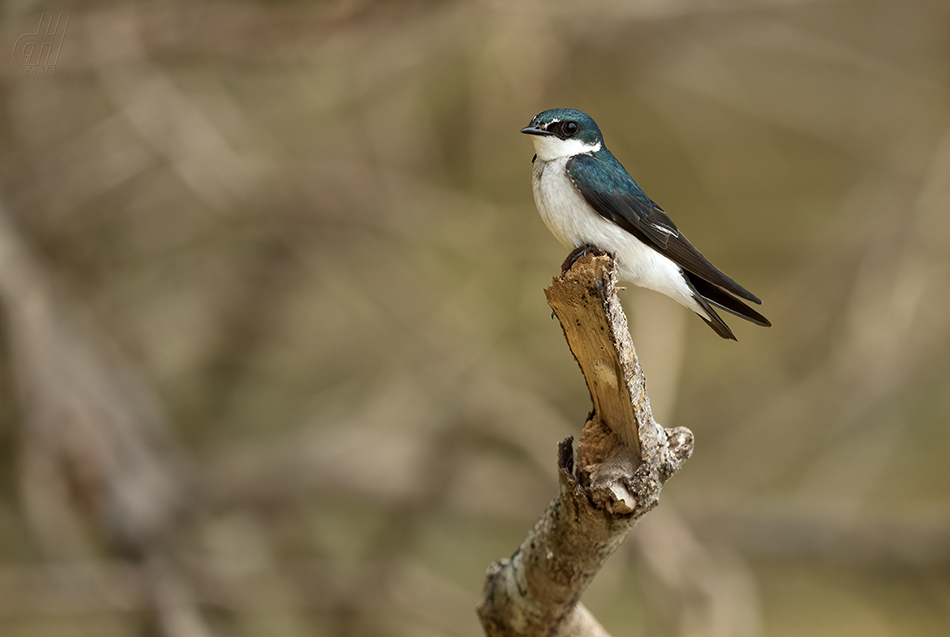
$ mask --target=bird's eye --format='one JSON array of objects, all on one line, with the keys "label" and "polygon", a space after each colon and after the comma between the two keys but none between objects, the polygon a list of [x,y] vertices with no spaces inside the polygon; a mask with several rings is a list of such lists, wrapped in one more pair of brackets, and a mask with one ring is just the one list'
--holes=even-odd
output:
[{"label": "bird's eye", "polygon": [[578,129],[577,122],[569,121],[563,124],[562,129],[563,133],[567,136],[572,136],[577,133]]}]

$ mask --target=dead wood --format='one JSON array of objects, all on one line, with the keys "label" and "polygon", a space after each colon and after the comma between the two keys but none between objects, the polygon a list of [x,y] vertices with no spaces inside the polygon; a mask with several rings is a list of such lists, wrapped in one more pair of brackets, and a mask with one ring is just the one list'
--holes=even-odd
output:
[{"label": "dead wood", "polygon": [[476,609],[487,636],[604,636],[608,634],[578,600],[585,589],[639,518],[656,505],[663,484],[693,452],[693,435],[687,428],[665,429],[654,421],[646,392],[646,382],[636,356],[623,311],[616,293],[617,268],[609,255],[595,253],[569,256],[561,275],[545,291],[548,302],[561,323],[566,340],[579,365],[590,390],[593,408],[584,426],[575,453],[572,437],[560,442],[558,449],[559,491],[511,559],[498,560],[488,569],[483,597]]}]

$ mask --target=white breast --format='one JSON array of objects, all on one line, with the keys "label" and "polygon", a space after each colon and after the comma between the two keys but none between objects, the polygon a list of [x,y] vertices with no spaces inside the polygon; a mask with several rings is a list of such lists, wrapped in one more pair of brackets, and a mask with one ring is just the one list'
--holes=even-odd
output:
[{"label": "white breast", "polygon": [[566,164],[570,157],[561,157],[550,161],[535,160],[533,167],[533,188],[535,201],[542,220],[559,242],[570,249],[589,244],[614,254],[618,264],[620,277],[633,284],[663,293],[697,313],[701,310],[684,278],[680,268],[671,260],[644,244],[631,234],[599,215],[586,201],[571,181],[566,170]]}]

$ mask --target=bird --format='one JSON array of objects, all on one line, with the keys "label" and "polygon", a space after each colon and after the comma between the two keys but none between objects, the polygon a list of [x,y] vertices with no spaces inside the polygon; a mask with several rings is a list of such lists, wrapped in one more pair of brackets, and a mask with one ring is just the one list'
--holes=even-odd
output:
[{"label": "bird", "polygon": [[723,310],[758,325],[768,327],[772,323],[742,301],[761,304],[761,300],[710,263],[687,239],[661,207],[651,200],[605,145],[602,133],[593,118],[576,109],[558,108],[540,112],[521,132],[532,136],[536,153],[533,159],[533,195],[539,213],[547,228],[567,248],[595,248],[611,253],[618,267],[619,278],[635,285],[662,293],[697,314],[723,339],[737,340],[733,332],[715,310]]}]

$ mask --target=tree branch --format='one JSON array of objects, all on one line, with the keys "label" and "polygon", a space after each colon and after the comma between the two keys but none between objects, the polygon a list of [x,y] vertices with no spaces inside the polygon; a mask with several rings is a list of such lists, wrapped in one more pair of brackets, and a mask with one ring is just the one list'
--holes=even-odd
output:
[{"label": "tree branch", "polygon": [[488,569],[484,593],[476,611],[489,637],[529,636],[607,637],[607,633],[579,601],[581,594],[638,519],[657,504],[662,485],[693,452],[693,435],[687,428],[663,429],[653,419],[645,389],[646,381],[637,360],[623,311],[616,294],[617,267],[611,258],[600,251],[589,254],[575,252],[568,256],[562,273],[545,291],[548,302],[560,321],[569,346],[581,368],[590,390],[593,406],[578,442],[575,467],[571,436],[558,445],[559,494],[547,508],[511,559],[498,560]]}]

